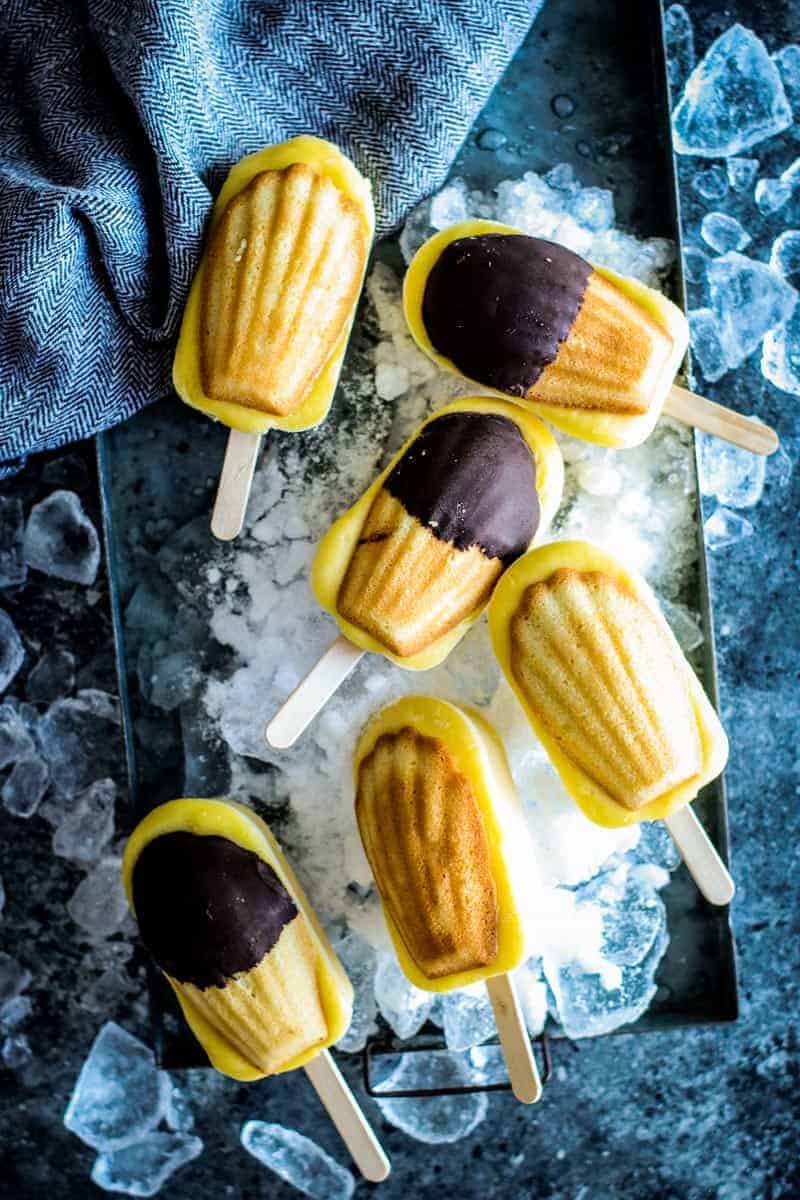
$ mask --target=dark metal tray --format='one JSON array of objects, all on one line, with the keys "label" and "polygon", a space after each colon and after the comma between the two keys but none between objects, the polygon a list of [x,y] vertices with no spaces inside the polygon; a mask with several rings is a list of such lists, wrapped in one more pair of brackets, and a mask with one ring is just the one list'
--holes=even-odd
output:
[{"label": "dark metal tray", "polygon": [[[680,222],[671,142],[665,54],[659,1],[609,6],[604,0],[550,0],[466,139],[450,173],[481,189],[530,169],[542,171],[558,161],[572,162],[584,183],[614,188],[618,223],[636,233],[669,237],[680,245]],[[113,589],[115,626],[134,819],[183,790],[183,720],[150,707],[141,695],[136,676],[126,669],[126,650],[165,639],[170,633],[122,617],[135,586],[146,578],[160,527],[174,529],[198,522],[183,554],[172,565],[175,588],[203,562],[203,547],[212,543],[205,529],[227,432],[169,397],[97,440]],[[626,1033],[734,1020],[737,1013],[735,955],[728,911],[707,905],[682,867],[664,891],[671,942],[657,974],[658,992],[648,1012]],[[202,1065],[202,1052],[181,1021],[169,990],[154,970],[152,974],[152,1010],[159,1056],[166,1068]],[[712,619],[701,524],[697,522],[700,553],[692,602],[701,612],[705,637],[698,667],[713,702],[717,701]],[[729,858],[724,784],[721,778],[704,790],[695,807],[723,857]],[[427,1030],[405,1044],[388,1035],[373,1039],[364,1055],[365,1085],[373,1092],[373,1066],[377,1055],[442,1048],[441,1034]],[[204,794],[224,794],[227,784],[213,741],[202,748]],[[347,365],[364,362],[372,347],[367,332],[357,322]],[[482,150],[476,138],[488,128],[500,130],[508,140],[498,152]],[[558,95],[572,96],[576,110],[567,118],[558,118],[551,101]],[[674,299],[685,301],[679,253],[672,283]],[[381,258],[398,259],[397,246],[390,240],[377,249]],[[328,420],[352,419],[340,398]]]}]

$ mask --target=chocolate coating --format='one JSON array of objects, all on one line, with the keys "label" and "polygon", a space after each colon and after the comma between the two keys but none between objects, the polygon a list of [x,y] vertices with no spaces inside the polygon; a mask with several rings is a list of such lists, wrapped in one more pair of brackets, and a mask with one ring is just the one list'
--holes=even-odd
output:
[{"label": "chocolate coating", "polygon": [[383,487],[438,538],[464,550],[476,545],[490,558],[498,557],[507,566],[526,551],[541,519],[534,458],[516,422],[494,413],[453,412],[434,419],[425,427],[387,477]]},{"label": "chocolate coating", "polygon": [[225,838],[178,832],[161,835],[146,845],[135,863],[132,882],[134,907],[143,941],[160,968],[177,980],[194,984],[199,988],[222,987],[231,976],[255,967],[277,942],[283,928],[297,915],[297,908],[271,866],[252,852]]},{"label": "chocolate coating", "polygon": [[445,248],[428,275],[423,298],[422,319],[433,347],[469,378],[506,394],[523,397],[538,379],[543,369],[555,359],[559,346],[567,337],[579,311],[592,267],[570,250],[551,242],[522,235],[487,234],[457,239]]}]

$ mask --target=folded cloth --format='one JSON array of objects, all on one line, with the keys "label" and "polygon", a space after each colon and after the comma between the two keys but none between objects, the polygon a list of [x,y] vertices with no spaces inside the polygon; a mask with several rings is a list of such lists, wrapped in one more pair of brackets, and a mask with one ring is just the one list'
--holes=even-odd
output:
[{"label": "folded cloth", "polygon": [[474,118],[544,0],[156,0],[6,0],[0,7],[0,309],[0,475],[16,468],[27,453],[65,443],[116,424],[168,391],[171,353],[213,196],[233,162],[264,145],[307,131],[337,142],[374,184],[380,233],[393,228],[407,208],[439,184]]}]

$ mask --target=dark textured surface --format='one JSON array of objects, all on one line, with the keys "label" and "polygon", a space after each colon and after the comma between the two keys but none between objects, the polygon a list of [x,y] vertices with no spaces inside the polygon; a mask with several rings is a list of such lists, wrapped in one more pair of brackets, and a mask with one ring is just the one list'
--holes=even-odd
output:
[{"label": "dark textured surface", "polygon": [[[357,1197],[486,1200],[794,1200],[800,1195],[797,1130],[800,1123],[798,877],[798,694],[797,513],[800,508],[800,472],[780,459],[769,461],[765,497],[749,514],[756,536],[710,555],[723,718],[732,743],[728,780],[734,874],[738,889],[732,910],[739,954],[741,1014],[735,1026],[615,1037],[556,1049],[555,1073],[541,1106],[526,1110],[506,1096],[491,1096],[487,1118],[468,1139],[451,1147],[424,1147],[382,1122],[375,1103],[364,1101],[393,1160],[393,1176],[377,1191],[359,1183]],[[0,926],[0,948],[15,952],[33,970],[35,1014],[27,1029],[37,1062],[21,1078],[0,1071],[0,1197],[36,1200],[48,1195],[77,1200],[101,1195],[87,1180],[94,1154],[64,1130],[60,1118],[90,1042],[107,1014],[145,1036],[144,982],[137,968],[131,972],[137,991],[101,1012],[83,1007],[82,991],[93,976],[85,962],[90,952],[63,911],[81,871],[52,855],[48,828],[37,816],[26,824],[0,811],[0,870],[10,896]],[[625,45],[639,5],[550,0],[532,35],[539,83],[504,80],[478,130],[502,127],[506,105],[523,107],[530,132],[494,155],[469,142],[456,169],[481,185],[570,157],[578,140],[591,148],[578,167],[583,182],[618,187],[620,221],[640,230],[651,181],[636,170],[653,153],[653,130],[620,98],[642,88],[647,62],[628,63],[614,88],[603,73]],[[163,1189],[165,1200],[292,1200],[298,1193],[262,1171],[237,1143],[241,1122],[253,1116],[296,1127],[344,1162],[342,1146],[301,1074],[244,1087],[199,1070],[184,1076],[207,1150]],[[51,637],[81,653],[88,685],[106,687],[114,677],[105,583],[100,579],[88,604],[86,590],[35,576],[17,597],[2,596],[32,651],[14,688],[21,691],[39,640]],[[736,19],[757,30],[772,51],[800,39],[800,10],[794,0],[770,6],[694,0],[691,6],[699,52]],[[755,359],[711,389],[715,398],[775,423],[790,458],[800,453],[799,401],[764,384]],[[797,154],[788,133],[755,149],[769,175]],[[703,210],[689,184],[700,163],[679,163],[690,242]],[[41,482],[41,459],[17,483],[27,506],[57,485]],[[92,457],[80,450],[62,486],[74,486],[97,521],[90,488],[70,482]],[[576,113],[566,121],[554,118],[548,100],[565,92],[576,102]],[[161,796],[173,786],[155,752],[150,769]],[[223,445],[223,432],[197,421],[198,439]],[[778,213],[770,238],[753,250],[761,259],[786,217]],[[348,1060],[345,1074],[358,1087],[358,1066]],[[597,52],[577,55],[575,47],[589,40]]]},{"label": "dark textured surface", "polygon": [[252,852],[225,838],[176,832],[159,836],[145,846],[133,867],[133,901],[142,940],[160,967],[178,981],[194,983],[198,988],[221,987],[235,974],[254,968],[277,942],[285,925],[297,915],[297,909],[272,867]]},{"label": "dark textured surface", "polygon": [[403,505],[406,511],[432,530],[436,537],[464,551],[477,544],[489,558],[499,558],[508,566],[526,551],[540,520],[534,460],[516,422],[497,414],[450,413],[429,423],[387,477],[384,486]]},{"label": "dark textured surface", "polygon": [[553,362],[580,309],[591,268],[587,262],[562,246],[538,238],[499,234],[484,234],[455,240],[444,249],[428,275],[423,296],[422,317],[429,337],[436,351],[453,362],[466,377],[511,396],[525,396],[547,366]]}]

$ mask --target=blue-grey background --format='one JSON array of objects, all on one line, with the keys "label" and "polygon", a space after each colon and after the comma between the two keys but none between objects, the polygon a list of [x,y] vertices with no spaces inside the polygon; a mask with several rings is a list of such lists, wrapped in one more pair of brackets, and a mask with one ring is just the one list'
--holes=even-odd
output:
[{"label": "blue-grey background", "polygon": [[[798,624],[796,516],[800,499],[800,474],[771,463],[764,499],[749,515],[756,536],[710,555],[723,717],[733,746],[728,779],[733,865],[738,887],[733,913],[739,958],[741,1019],[733,1026],[641,1036],[625,1035],[556,1050],[555,1075],[539,1108],[527,1111],[506,1096],[492,1096],[488,1116],[471,1137],[453,1146],[424,1147],[382,1122],[374,1104],[365,1103],[393,1160],[393,1176],[380,1190],[383,1197],[525,1197],[557,1200],[770,1200],[800,1196],[797,985],[800,980],[798,925]],[[52,854],[47,827],[37,817],[25,824],[0,811],[0,871],[10,896],[0,928],[0,944],[32,968],[35,1015],[27,1030],[37,1058],[21,1080],[0,1072],[0,1197],[99,1196],[88,1178],[93,1154],[64,1130],[60,1120],[72,1086],[101,1018],[80,1006],[82,948],[64,909],[80,872]],[[295,1076],[245,1088],[220,1080],[197,1110],[198,1130],[207,1145],[203,1156],[175,1176],[162,1193],[170,1200],[296,1195],[245,1155],[237,1143],[240,1123],[251,1115],[297,1127],[342,1160],[342,1149],[303,1077]],[[85,589],[34,576],[7,607],[32,648],[56,635],[81,655],[80,685],[115,689],[107,585],[101,576],[88,606]],[[689,3],[699,54],[736,19],[756,30],[771,50],[800,38],[800,12],[795,4]],[[756,361],[723,378],[710,394],[775,424],[791,459],[800,447],[798,401],[764,384]],[[29,504],[52,492],[55,480],[77,490],[96,525],[100,519],[91,443],[57,456],[35,459],[11,487]],[[578,107],[572,122],[559,121],[545,105],[531,110],[531,145],[522,152],[570,157],[582,103],[577,81],[593,64],[572,62],[562,90],[573,95]],[[591,113],[594,136],[587,166],[601,183],[613,139],[634,137],[646,147],[649,130],[620,128],[617,111]],[[702,213],[690,181],[701,162],[679,162],[685,228],[692,234]],[[533,32],[544,62],[554,39],[560,0],[551,0]],[[788,134],[754,151],[769,172],[770,155],[783,166],[790,158]],[[134,1031],[147,1031],[141,997],[113,1014]],[[183,1080],[191,1097],[208,1086],[205,1074]],[[502,84],[492,105],[513,103]],[[498,177],[515,174],[513,163],[498,163]],[[786,225],[786,213],[778,213],[774,233]]]}]

